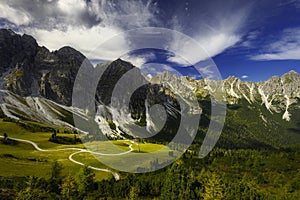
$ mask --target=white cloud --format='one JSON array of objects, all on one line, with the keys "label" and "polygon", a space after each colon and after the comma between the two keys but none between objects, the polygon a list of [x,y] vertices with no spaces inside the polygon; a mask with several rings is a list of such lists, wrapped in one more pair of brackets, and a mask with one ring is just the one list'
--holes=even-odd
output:
[{"label": "white cloud", "polygon": [[155,13],[157,9],[156,4],[152,2],[152,0],[145,1],[139,0],[127,0],[117,1],[117,4],[113,1],[107,0],[91,0],[88,5],[88,9],[90,14],[96,17],[97,19],[102,21],[102,23],[117,26],[126,29],[130,28],[145,27],[150,26],[151,21],[155,21],[154,13]]},{"label": "white cloud", "polygon": [[[31,35],[36,38],[39,44],[45,46],[51,50],[55,50],[67,45],[73,47],[82,53],[90,59],[107,60],[113,60],[127,53],[128,53],[130,42],[125,34],[113,37],[131,28],[136,28],[146,26],[150,26],[151,22],[155,20],[154,12],[155,14],[156,7],[150,0],[146,2],[141,0],[119,0],[117,4],[112,1],[104,0],[90,0],[92,1],[79,0],[36,1],[34,3],[30,0],[12,0],[8,2],[4,1],[0,1],[0,17],[4,18],[12,23],[11,27],[18,26],[19,31]],[[6,24],[4,27],[10,28]]]},{"label": "white cloud", "polygon": [[150,79],[153,77],[151,74],[147,74],[146,76],[149,80]]},{"label": "white cloud", "polygon": [[217,75],[215,71],[215,67],[211,65],[207,64],[209,65],[205,65],[198,67],[196,65],[196,68],[200,71],[201,75],[203,78],[214,79],[216,76]]},{"label": "white cloud", "polygon": [[221,52],[237,43],[240,39],[240,36],[232,34],[226,33],[219,33],[217,34],[213,34],[205,36],[199,36],[199,38],[195,38],[194,40],[188,41],[183,37],[179,36],[180,37],[175,37],[173,41],[170,45],[170,51],[174,52],[175,56],[170,57],[168,60],[179,64],[186,65],[193,65],[200,61],[202,61],[211,58],[216,55],[220,54]]},{"label": "white cloud", "polygon": [[300,60],[300,28],[290,28],[290,29],[283,30],[278,39],[277,37],[274,42],[271,42],[263,47],[262,53],[251,57],[252,60]]},{"label": "white cloud", "polygon": [[142,68],[142,64],[143,65],[148,61],[154,59],[156,58],[154,57],[156,57],[154,53],[143,53],[145,54],[141,54],[134,56],[136,55],[131,55],[127,54],[120,57],[122,59],[132,63],[135,66],[139,68]]},{"label": "white cloud", "polygon": [[51,50],[55,50],[67,45],[71,46],[80,51],[90,59],[94,59],[113,60],[118,58],[122,55],[127,52],[128,45],[126,40],[123,36],[114,37],[121,31],[114,27],[109,27],[95,26],[91,28],[81,27],[76,27],[70,26],[65,30],[61,30],[55,29],[51,30],[39,29],[35,29],[29,28],[26,32],[31,34],[35,36],[40,45],[44,45]]},{"label": "white cloud", "polygon": [[258,30],[254,30],[256,31],[252,31],[248,33],[239,46],[249,48],[255,47],[254,41],[256,40],[260,33]]},{"label": "white cloud", "polygon": [[208,56],[211,57],[217,55],[225,50],[230,47],[234,45],[240,40],[240,36],[235,34],[223,32],[222,34],[222,32],[205,38],[199,38],[199,44],[203,46],[204,49],[208,52]]},{"label": "white cloud", "polygon": [[157,9],[157,5],[150,0],[146,2],[142,0],[123,0],[116,3],[114,1],[106,0],[59,0],[51,1],[29,0],[12,0],[8,1],[0,1],[0,5],[1,11],[0,16],[17,25],[26,25],[30,24],[36,27],[47,29],[52,29],[53,27],[60,28],[65,28],[70,25],[74,25],[90,27],[96,25],[111,25],[123,28],[134,28],[146,26],[152,26],[149,24],[157,19],[153,16]]},{"label": "white cloud", "polygon": [[[164,25],[167,27],[167,22],[160,21],[155,14],[159,13],[158,3],[151,0],[146,1],[140,0],[124,0],[120,1],[98,0],[89,0],[91,1],[77,0],[35,1],[33,4],[31,0],[12,0],[8,3],[4,1],[0,1],[0,9],[6,11],[1,13],[0,16],[17,25],[23,25],[20,31],[34,36],[40,45],[43,45],[52,50],[58,49],[64,45],[68,45],[73,47],[80,51],[91,59],[111,60],[129,52],[126,52],[134,42],[130,38],[122,37],[118,37],[117,41],[104,42],[121,32],[134,28]],[[228,6],[227,2],[223,13],[223,4],[218,8],[213,5],[212,10],[207,10],[207,13],[214,13],[206,18],[190,27],[193,31],[189,35],[205,50],[199,51],[195,51],[194,44],[185,41],[175,35],[168,44],[164,44],[168,50],[176,53],[175,57],[170,57],[170,60],[182,64],[187,64],[185,60],[189,61],[193,64],[219,54],[239,42],[242,36],[240,30],[248,14],[249,7],[234,8],[235,4]],[[182,17],[183,21],[174,24],[174,29],[184,33],[187,29],[183,26],[187,23],[187,18]],[[146,60],[140,57],[135,58],[129,58],[135,65],[140,65]],[[100,43],[104,43],[103,45],[95,49]],[[236,12],[229,12],[234,9]]]},{"label": "white cloud", "polygon": [[300,60],[300,49],[291,50],[287,49],[286,51],[277,53],[268,53],[264,54],[256,55],[250,58],[253,60]]},{"label": "white cloud", "polygon": [[73,15],[73,16],[77,14],[78,12],[82,12],[86,7],[86,3],[84,1],[80,0],[65,0],[61,1],[61,0],[57,2],[57,7],[65,13],[71,16]]},{"label": "white cloud", "polygon": [[249,77],[246,75],[241,76],[242,79],[247,79]]},{"label": "white cloud", "polygon": [[[200,26],[201,30],[195,32],[192,36],[195,44],[188,42],[183,38],[175,34],[173,41],[169,49],[176,54],[174,57],[170,57],[169,61],[176,62],[183,65],[189,64],[184,60],[187,60],[193,64],[213,57],[219,54],[238,43],[241,39],[243,35],[239,32],[243,27],[249,13],[250,7],[245,7],[239,9],[233,13],[228,12],[223,15],[218,15],[211,19],[210,18]],[[175,20],[174,25],[175,29],[179,31],[184,31],[182,27]],[[197,51],[195,47],[197,45],[202,47],[203,50]]]},{"label": "white cloud", "polygon": [[145,63],[141,69],[142,72],[149,75],[154,76],[160,73],[162,73],[166,71],[171,72],[169,73],[175,74],[179,76],[181,75],[178,71],[171,67],[167,65],[158,63],[147,63],[146,65]]},{"label": "white cloud", "polygon": [[23,11],[21,11],[12,7],[7,4],[4,4],[3,2],[1,3],[0,4],[0,10],[1,10],[0,14],[0,18],[8,19],[13,23],[17,25],[26,25],[30,23],[31,19],[30,15],[27,13]]}]

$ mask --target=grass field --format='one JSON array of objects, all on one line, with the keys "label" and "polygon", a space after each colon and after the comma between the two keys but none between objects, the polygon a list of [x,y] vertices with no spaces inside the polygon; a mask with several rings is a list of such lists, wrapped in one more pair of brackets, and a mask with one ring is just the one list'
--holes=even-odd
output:
[{"label": "grass field", "polygon": [[[73,158],[74,159],[85,164],[100,168],[110,168],[99,162],[103,160],[107,164],[114,164],[117,162],[121,165],[133,169],[141,165],[149,166],[149,160],[143,160],[143,153],[150,153],[161,149],[159,160],[163,160],[168,159],[168,149],[163,149],[163,145],[147,143],[132,144],[132,141],[122,140],[118,140],[94,142],[83,144],[64,145],[51,142],[49,140],[53,132],[33,132],[20,126],[17,123],[4,121],[0,118],[0,135],[7,133],[9,137],[23,139],[32,141],[38,144],[41,149],[58,149],[74,147],[79,148],[87,148],[90,150],[95,150],[102,153],[122,153],[130,150],[129,145],[132,145],[134,156],[131,154],[127,154],[120,156],[94,156],[90,153],[82,153],[74,155]],[[68,160],[69,155],[75,151],[42,152],[38,151],[30,144],[19,142],[15,144],[5,144],[0,141],[0,176],[33,176],[44,177],[46,178],[50,176],[51,167],[54,161],[58,161],[63,167],[63,175],[76,174],[79,170],[82,167]],[[97,180],[106,179],[112,177],[110,173],[98,171],[95,171],[96,177]],[[69,137],[74,138],[73,134],[58,133],[57,135],[63,137]],[[57,127],[51,127],[57,129]]]},{"label": "grass field", "polygon": [[[94,155],[92,159],[89,157],[89,162],[95,163],[98,161],[100,161],[108,166],[112,166],[116,169],[121,171],[136,172],[136,169],[140,167],[145,168],[151,168],[150,162],[158,161],[160,163],[175,159],[169,155],[170,149],[161,144],[145,143],[141,142],[137,143],[133,143],[128,140],[111,140],[113,141],[97,142],[85,143],[85,146],[90,150],[97,152],[105,153],[110,154],[123,153],[129,150],[129,145],[132,145],[133,151],[129,153],[117,156],[112,156]],[[84,157],[79,154],[73,158],[80,157]],[[177,155],[173,152],[175,157]]]}]

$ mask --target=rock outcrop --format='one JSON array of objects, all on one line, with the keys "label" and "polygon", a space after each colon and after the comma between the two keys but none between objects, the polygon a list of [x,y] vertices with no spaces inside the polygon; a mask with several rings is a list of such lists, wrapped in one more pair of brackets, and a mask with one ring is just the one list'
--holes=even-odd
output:
[{"label": "rock outcrop", "polygon": [[63,47],[57,51],[51,52],[46,48],[39,46],[34,38],[25,34],[21,36],[10,30],[0,29],[0,77],[2,78],[1,87],[21,96],[41,96],[64,105],[71,105],[72,90],[75,78],[78,70],[85,58],[81,53],[70,47]]}]

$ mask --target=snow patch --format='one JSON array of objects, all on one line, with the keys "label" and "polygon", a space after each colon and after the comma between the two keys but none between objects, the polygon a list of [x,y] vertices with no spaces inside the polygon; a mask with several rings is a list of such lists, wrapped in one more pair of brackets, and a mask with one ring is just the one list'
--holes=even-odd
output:
[{"label": "snow patch", "polygon": [[237,87],[240,92],[249,103],[249,104],[253,104],[252,103],[245,93],[240,90],[240,81],[237,82]]},{"label": "snow patch", "polygon": [[260,116],[262,120],[266,123],[267,123],[267,120],[261,112],[260,115]]},{"label": "snow patch", "polygon": [[250,87],[247,83],[248,88],[249,86],[250,92],[250,99],[253,103],[255,100],[253,93],[255,85],[254,82],[253,84],[252,82]]},{"label": "snow patch", "polygon": [[233,81],[230,85],[230,91],[229,92],[231,96],[238,98],[240,98],[234,91],[233,86],[236,81],[237,80]]},{"label": "snow patch", "polygon": [[261,96],[262,101],[265,105],[268,110],[272,113],[271,109],[271,105],[273,104],[271,104],[273,99],[269,101],[268,102],[269,95],[265,95],[261,87],[260,88],[259,86],[258,91]]},{"label": "snow patch", "polygon": [[286,100],[286,106],[285,111],[282,117],[282,119],[287,120],[285,121],[290,121],[290,117],[291,115],[288,111],[288,109],[291,104],[291,103],[290,99],[286,93],[282,79],[281,82],[283,86],[283,93]]}]

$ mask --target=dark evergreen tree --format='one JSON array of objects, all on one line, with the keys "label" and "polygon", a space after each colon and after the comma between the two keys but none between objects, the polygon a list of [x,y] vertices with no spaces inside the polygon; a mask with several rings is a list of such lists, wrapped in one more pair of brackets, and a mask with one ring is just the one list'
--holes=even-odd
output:
[{"label": "dark evergreen tree", "polygon": [[71,177],[70,173],[64,180],[61,186],[61,194],[64,200],[65,199],[69,199],[67,200],[73,199],[77,199],[78,195],[78,187],[76,181],[72,175]]},{"label": "dark evergreen tree", "polygon": [[88,194],[88,192],[93,191],[94,189],[94,177],[95,175],[92,169],[91,169],[86,166],[82,167],[84,168],[81,168],[77,175],[77,177],[78,191],[80,196],[84,196]]},{"label": "dark evergreen tree", "polygon": [[52,166],[51,171],[51,176],[49,180],[48,190],[51,192],[53,192],[59,194],[61,189],[60,186],[62,182],[62,177],[61,173],[62,169],[61,163],[60,165],[57,161],[55,161]]}]

